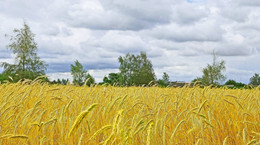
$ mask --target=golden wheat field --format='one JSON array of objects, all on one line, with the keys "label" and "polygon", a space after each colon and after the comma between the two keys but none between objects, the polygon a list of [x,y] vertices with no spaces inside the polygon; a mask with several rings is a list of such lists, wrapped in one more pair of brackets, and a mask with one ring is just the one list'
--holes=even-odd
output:
[{"label": "golden wheat field", "polygon": [[22,145],[26,144],[30,145],[41,144],[39,145],[60,144],[68,145],[121,144],[125,144],[134,145],[138,144],[157,145],[191,145],[195,144],[208,145],[233,145],[260,144],[260,92],[259,88],[251,89],[241,89],[213,88],[207,87],[203,89],[199,87],[168,88],[150,87],[120,87],[106,86],[78,87],[71,85],[51,85],[32,82],[30,85],[18,83],[14,84],[0,84],[0,144]]}]

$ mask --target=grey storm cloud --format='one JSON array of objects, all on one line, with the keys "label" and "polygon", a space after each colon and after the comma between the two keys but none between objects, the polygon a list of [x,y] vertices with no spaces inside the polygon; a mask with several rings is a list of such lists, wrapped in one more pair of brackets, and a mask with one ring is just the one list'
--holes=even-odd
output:
[{"label": "grey storm cloud", "polygon": [[10,40],[4,37],[5,34],[12,34],[13,28],[20,28],[24,20],[28,23],[32,31],[36,35],[35,39],[38,44],[38,51],[39,55],[45,62],[49,64],[47,73],[49,73],[53,76],[59,76],[58,73],[62,73],[62,75],[69,75],[70,65],[77,59],[92,73],[97,77],[97,80],[102,80],[101,76],[107,75],[109,69],[115,73],[119,66],[118,57],[123,56],[127,53],[139,54],[141,51],[145,51],[153,63],[156,75],[159,79],[164,71],[169,73],[172,80],[178,80],[189,81],[194,78],[201,75],[201,68],[211,62],[211,54],[214,49],[220,58],[226,60],[228,66],[227,71],[228,78],[240,78],[239,81],[248,82],[250,76],[255,73],[259,73],[260,51],[260,42],[259,38],[260,34],[260,1],[256,0],[220,0],[216,1],[198,0],[162,0],[158,1],[154,0],[149,1],[137,0],[128,1],[116,0],[48,0],[42,1],[28,0],[24,1],[18,0],[1,0],[0,9],[0,62],[5,61],[10,61],[13,57],[10,50],[5,49]]},{"label": "grey storm cloud", "polygon": [[260,6],[260,1],[254,1],[250,0],[252,1],[246,0],[238,0],[239,4],[242,6],[251,6],[255,7]]}]

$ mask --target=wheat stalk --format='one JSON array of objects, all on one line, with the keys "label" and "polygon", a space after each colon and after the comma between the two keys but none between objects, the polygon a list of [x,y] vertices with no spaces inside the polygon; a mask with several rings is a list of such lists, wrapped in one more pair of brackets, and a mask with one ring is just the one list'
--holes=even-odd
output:
[{"label": "wheat stalk", "polygon": [[119,111],[118,112],[118,113],[114,120],[114,122],[113,126],[112,131],[109,137],[105,140],[104,145],[107,145],[115,135],[116,134],[118,129],[119,129],[118,126],[119,126],[120,118],[122,115],[124,111],[123,109]]},{"label": "wheat stalk", "polygon": [[9,137],[10,138],[15,138],[28,139],[28,136],[24,135],[14,135]]},{"label": "wheat stalk", "polygon": [[151,122],[148,128],[147,133],[147,145],[151,145],[151,139],[152,129],[154,125],[153,126],[153,122]]},{"label": "wheat stalk", "polygon": [[90,111],[94,109],[98,104],[94,103],[96,104],[92,104],[87,110],[82,112],[79,114],[74,122],[74,124],[73,124],[69,133],[69,136],[71,136],[74,131],[78,128],[84,118],[88,115]]},{"label": "wheat stalk", "polygon": [[182,122],[181,120],[175,128],[170,138],[171,142],[174,137],[177,130],[180,126],[181,124],[185,122],[183,119]]},{"label": "wheat stalk", "polygon": [[91,140],[106,130],[113,128],[112,127],[112,125],[108,125],[104,126],[93,134],[89,139],[90,140]]}]

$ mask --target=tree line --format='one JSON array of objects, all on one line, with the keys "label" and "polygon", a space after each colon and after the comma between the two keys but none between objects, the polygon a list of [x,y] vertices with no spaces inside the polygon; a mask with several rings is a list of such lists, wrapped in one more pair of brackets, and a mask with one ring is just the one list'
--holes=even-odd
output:
[{"label": "tree line", "polygon": [[[15,57],[14,65],[3,61],[1,64],[4,70],[0,75],[0,80],[2,84],[6,81],[13,82],[23,81],[27,79],[32,80],[40,76],[44,76],[48,65],[43,61],[40,58],[37,54],[38,46],[34,39],[35,35],[31,31],[29,26],[24,21],[23,27],[19,29],[14,29],[13,31],[14,35],[10,36],[6,35],[10,38],[10,43],[7,47],[8,50],[12,51]],[[104,81],[98,84],[103,84],[119,86],[143,86],[152,85],[156,84],[162,87],[170,86],[170,79],[168,74],[165,71],[161,79],[157,79],[154,71],[152,63],[147,57],[146,52],[140,52],[140,54],[136,55],[128,53],[124,56],[119,56],[118,61],[120,65],[119,69],[120,73],[110,73],[102,79]],[[224,60],[217,61],[217,56],[213,51],[213,62],[206,67],[202,69],[203,77],[198,77],[192,81],[202,85],[218,85],[226,79],[225,75],[223,73],[226,69]],[[73,77],[72,83],[79,86],[86,85],[91,86],[89,85],[95,84],[95,79],[84,69],[82,64],[77,60],[75,60],[74,64],[71,64],[71,74]],[[51,81],[47,77],[42,80],[52,84],[63,84],[65,85],[69,83],[69,79],[59,79]],[[256,74],[250,78],[250,85],[256,86],[260,85],[260,78],[259,74]],[[247,85],[233,80],[229,80],[224,84],[228,85],[232,85],[239,88]]]}]

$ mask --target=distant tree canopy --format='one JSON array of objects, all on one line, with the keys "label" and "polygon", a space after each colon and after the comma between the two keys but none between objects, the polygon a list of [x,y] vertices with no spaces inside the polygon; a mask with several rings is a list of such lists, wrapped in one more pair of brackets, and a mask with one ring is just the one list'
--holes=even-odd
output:
[{"label": "distant tree canopy", "polygon": [[163,79],[160,79],[157,81],[159,86],[165,87],[169,85],[169,80],[170,82],[169,77],[169,75],[165,72],[164,71],[162,78]]},{"label": "distant tree canopy", "polygon": [[109,73],[108,78],[106,75],[103,79],[103,83],[109,84],[112,85],[119,85],[120,83],[120,74],[118,73]]},{"label": "distant tree canopy", "polygon": [[88,73],[85,80],[86,82],[87,87],[88,86],[92,86],[90,85],[95,84],[95,80],[93,76],[92,76]]},{"label": "distant tree canopy", "polygon": [[2,73],[1,75],[0,73],[0,82],[3,83],[4,83],[5,80],[8,80],[8,78],[7,74]]},{"label": "distant tree canopy", "polygon": [[70,82],[69,79],[56,79],[58,80],[48,81],[52,84],[59,84],[66,85]]},{"label": "distant tree canopy", "polygon": [[190,82],[192,82],[198,84],[202,84],[201,79],[202,78],[198,77],[194,79]]},{"label": "distant tree canopy", "polygon": [[208,64],[207,67],[203,68],[202,73],[203,71],[203,75],[202,78],[197,78],[197,80],[200,80],[203,84],[207,85],[214,84],[216,85],[219,84],[220,81],[223,81],[227,78],[223,75],[223,71],[227,68],[225,66],[225,62],[226,61],[222,60],[219,62],[217,61],[217,57],[214,51],[213,52],[213,61],[212,65]]},{"label": "distant tree canopy", "polygon": [[259,74],[255,73],[254,76],[251,77],[250,80],[249,84],[252,85],[256,86],[260,85],[260,78]]},{"label": "distant tree canopy", "polygon": [[10,64],[6,62],[1,63],[1,65],[4,69],[3,75],[4,74],[12,77],[13,81],[17,81],[23,79],[34,79],[39,76],[44,75],[45,75],[45,71],[47,68],[47,64],[46,66],[45,62],[40,60],[40,57],[37,56],[37,44],[34,40],[35,34],[32,33],[29,26],[24,22],[23,27],[24,28],[18,29],[14,29],[13,31],[15,35],[10,37],[10,43],[7,47],[7,49],[12,50],[15,56],[15,64]]},{"label": "distant tree canopy", "polygon": [[233,87],[238,88],[242,88],[246,86],[247,85],[240,82],[236,82],[235,80],[229,80],[224,84],[227,85],[233,85]]},{"label": "distant tree canopy", "polygon": [[77,85],[81,85],[79,86],[83,85],[85,79],[87,75],[87,71],[83,68],[82,64],[77,60],[73,63],[75,63],[75,65],[71,64],[71,74],[73,77],[73,83]]},{"label": "distant tree canopy", "polygon": [[145,52],[141,52],[140,55],[129,54],[129,53],[124,57],[120,56],[118,59],[120,64],[119,71],[120,69],[120,84],[123,85],[129,86],[134,85],[140,86],[141,85],[147,85],[151,82],[156,80],[156,78],[151,61],[149,59],[148,60]]},{"label": "distant tree canopy", "polygon": [[73,77],[73,83],[76,85],[82,86],[85,82],[86,81],[87,81],[86,85],[90,86],[91,84],[95,83],[95,81],[93,77],[88,73],[87,72],[83,67],[81,63],[77,60],[73,63],[75,63],[75,65],[71,64],[71,74]]}]

